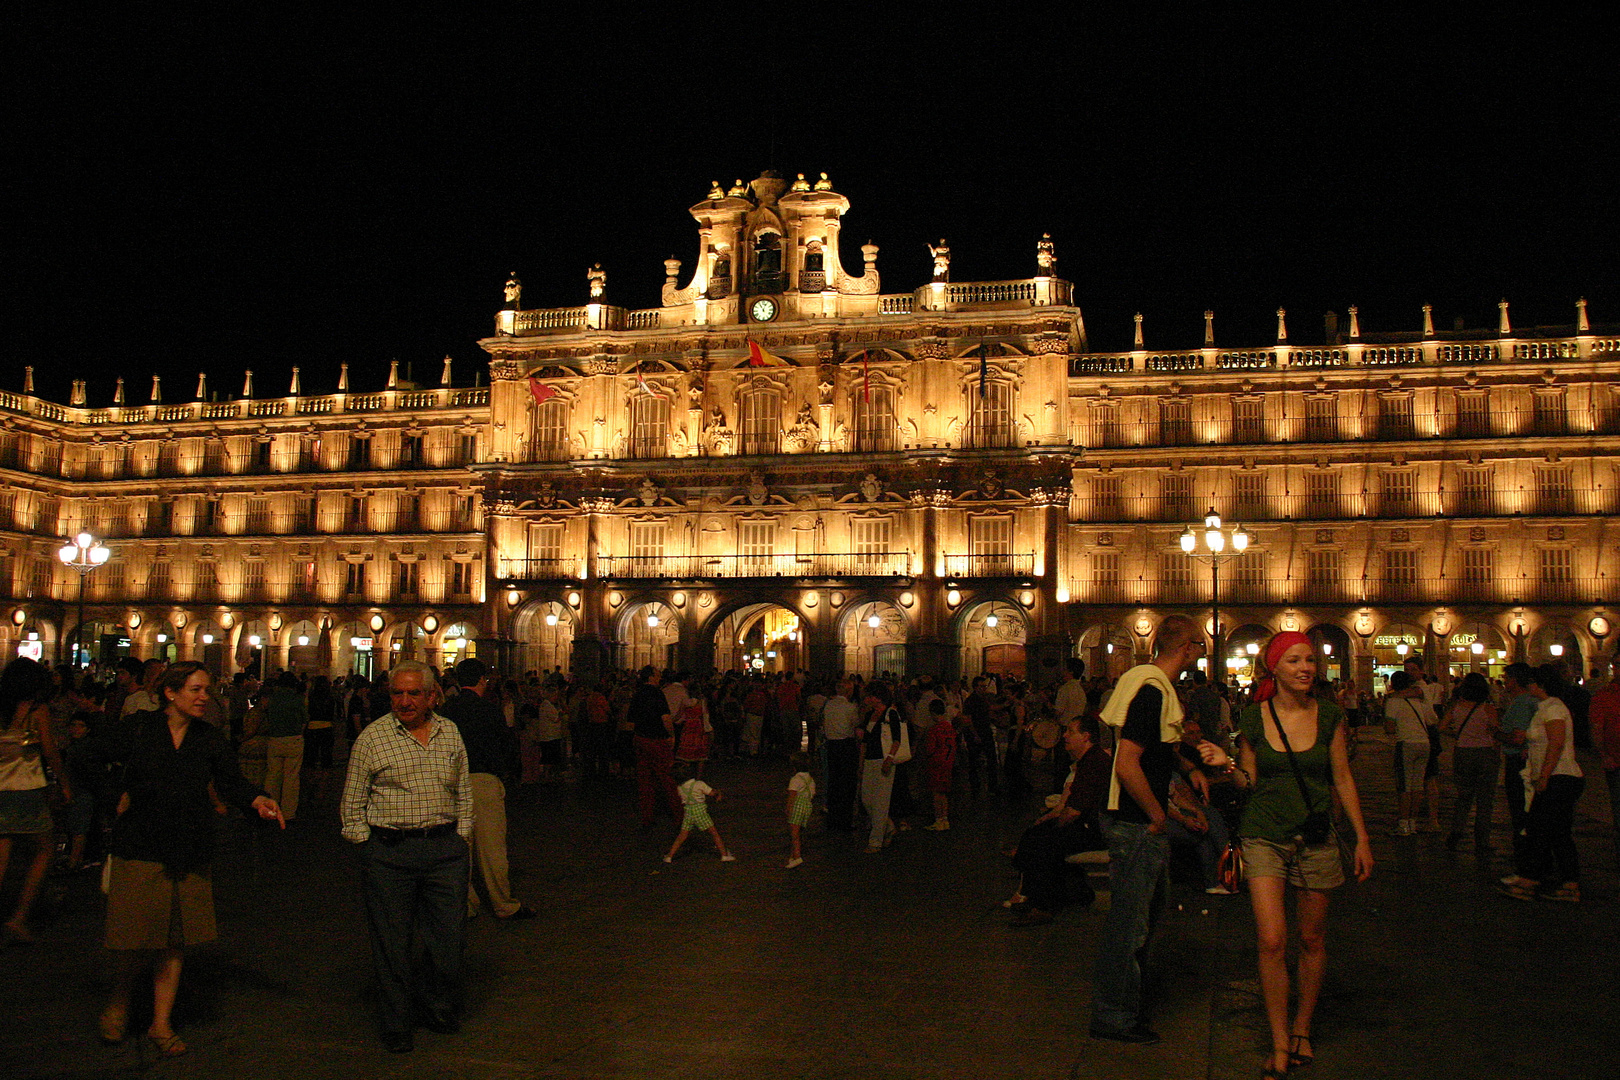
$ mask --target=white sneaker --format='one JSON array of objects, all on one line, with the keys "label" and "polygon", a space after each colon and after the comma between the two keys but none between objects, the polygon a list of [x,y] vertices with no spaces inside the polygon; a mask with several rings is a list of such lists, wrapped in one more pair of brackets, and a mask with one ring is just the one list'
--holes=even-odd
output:
[{"label": "white sneaker", "polygon": [[728,852],[720,857],[720,861],[725,862],[732,862],[736,861],[736,857]]},{"label": "white sneaker", "polygon": [[793,869],[803,864],[804,860],[801,858],[792,858],[787,861],[786,866],[787,869]]},{"label": "white sneaker", "polygon": [[1219,885],[1205,888],[1205,893],[1209,895],[1234,895],[1235,891],[1222,886]]},{"label": "white sneaker", "polygon": [[1395,831],[1395,835],[1403,837],[1414,835],[1414,824],[1411,820],[1403,819],[1399,821]]},{"label": "white sneaker", "polygon": [[673,857],[669,855],[665,855],[662,860],[666,863],[672,863]]}]

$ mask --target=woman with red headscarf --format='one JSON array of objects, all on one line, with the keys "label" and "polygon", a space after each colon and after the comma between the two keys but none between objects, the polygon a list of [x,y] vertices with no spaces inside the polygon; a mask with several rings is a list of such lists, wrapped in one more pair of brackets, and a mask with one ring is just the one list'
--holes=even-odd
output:
[{"label": "woman with red headscarf", "polygon": [[[1275,1078],[1315,1060],[1310,1028],[1326,968],[1325,925],[1330,890],[1345,881],[1331,819],[1335,793],[1355,834],[1354,870],[1358,881],[1367,879],[1373,867],[1370,843],[1348,760],[1345,717],[1338,705],[1311,695],[1318,669],[1317,649],[1306,635],[1291,631],[1275,634],[1263,652],[1264,673],[1252,704],[1239,715],[1239,758],[1235,763],[1219,746],[1205,740],[1198,749],[1206,765],[1228,768],[1238,785],[1252,789],[1239,830],[1257,931],[1260,979],[1274,1046],[1261,1075]],[[1287,885],[1298,889],[1298,1007],[1291,1025],[1288,1013],[1290,990],[1286,956],[1288,934],[1285,894]]]}]

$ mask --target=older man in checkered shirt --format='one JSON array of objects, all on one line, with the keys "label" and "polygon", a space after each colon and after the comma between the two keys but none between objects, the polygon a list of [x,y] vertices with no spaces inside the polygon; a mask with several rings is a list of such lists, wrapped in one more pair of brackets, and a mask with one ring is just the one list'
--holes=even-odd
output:
[{"label": "older man in checkered shirt", "polygon": [[[433,711],[440,693],[431,667],[409,660],[395,666],[388,677],[392,710],[362,731],[352,747],[341,807],[342,836],[361,847],[364,893],[375,967],[381,990],[381,1027],[383,1044],[393,1053],[412,1050],[414,1023],[447,1035],[459,1031],[460,959],[463,943],[469,868],[468,842],[473,826],[473,803],[467,753],[456,725]],[[419,950],[427,960],[419,974],[413,974],[413,954]],[[420,949],[413,951],[412,926]]]}]

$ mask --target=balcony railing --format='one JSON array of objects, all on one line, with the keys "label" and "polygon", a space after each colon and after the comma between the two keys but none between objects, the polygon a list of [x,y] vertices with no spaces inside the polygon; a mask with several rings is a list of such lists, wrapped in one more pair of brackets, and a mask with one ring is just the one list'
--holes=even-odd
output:
[{"label": "balcony railing", "polygon": [[640,579],[677,578],[683,579],[903,577],[909,574],[911,555],[907,552],[876,552],[872,553],[820,553],[752,555],[612,556],[598,558],[598,573],[607,578]]},{"label": "balcony railing", "polygon": [[1034,567],[1034,553],[1002,554],[948,554],[944,556],[945,571],[948,576],[970,578],[981,578],[1023,576],[1032,574]]},{"label": "balcony railing", "polygon": [[556,581],[578,578],[580,561],[570,558],[541,558],[511,559],[501,559],[498,565],[498,576],[503,579],[514,580]]},{"label": "balcony railing", "polygon": [[[1252,604],[1396,604],[1565,603],[1586,604],[1611,601],[1620,592],[1613,577],[1583,577],[1544,581],[1533,575],[1458,575],[1402,579],[1311,577],[1306,573],[1287,578],[1221,577],[1219,599],[1222,606]],[[1196,569],[1190,576],[1178,579],[1105,577],[1072,579],[1068,584],[1072,601],[1085,604],[1177,604],[1208,605],[1211,601],[1211,580]]]},{"label": "balcony railing", "polygon": [[1184,496],[1076,494],[1070,501],[1070,520],[1074,523],[1100,524],[1155,523],[1185,523],[1200,519],[1204,508],[1211,505],[1228,521],[1245,523],[1289,521],[1420,520],[1441,517],[1575,517],[1620,514],[1620,490],[1600,487],[1538,491],[1528,490],[1419,491],[1406,493],[1270,494],[1258,499],[1226,494],[1212,499],[1202,495],[1192,504],[1197,513],[1190,513]]}]

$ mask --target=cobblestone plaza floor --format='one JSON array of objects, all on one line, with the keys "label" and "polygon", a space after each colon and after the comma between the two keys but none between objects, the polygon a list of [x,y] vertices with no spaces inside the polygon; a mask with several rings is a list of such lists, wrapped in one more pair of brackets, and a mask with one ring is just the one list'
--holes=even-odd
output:
[{"label": "cobblestone plaza floor", "polygon": [[[108,983],[108,954],[99,947],[101,902],[92,874],[51,882],[35,945],[0,952],[6,1023],[0,1026],[0,1076],[13,1077],[322,1078],[326,1077],[763,1078],[1211,1078],[1256,1077],[1266,1040],[1254,968],[1254,930],[1245,897],[1207,898],[1191,876],[1178,875],[1151,961],[1163,1044],[1145,1049],[1089,1040],[1090,973],[1102,911],[1069,909],[1043,929],[1011,930],[1000,904],[1016,884],[1002,851],[1034,813],[1035,800],[960,797],[950,833],[904,832],[883,855],[864,855],[861,841],[811,828],[803,867],[787,872],[782,798],[789,770],[778,762],[713,765],[706,777],[726,795],[714,818],[740,861],[721,865],[706,838],[694,838],[671,867],[660,862],[674,825],[639,832],[627,782],[567,783],[522,790],[511,797],[514,891],[541,912],[532,922],[472,921],[467,956],[469,1002],[461,1035],[418,1032],[414,1054],[391,1056],[379,1046],[372,1017],[369,957],[352,853],[335,835],[336,773],[315,778],[312,809],[284,837],[228,825],[215,883],[222,938],[189,954],[175,1024],[193,1051],[179,1060],[155,1064],[135,1040],[110,1050],[99,1045],[94,1024]],[[1356,765],[1380,863],[1372,882],[1341,889],[1331,914],[1329,980],[1318,1016],[1314,1077],[1593,1077],[1611,1074],[1620,991],[1615,856],[1601,776],[1591,761],[1577,823],[1586,898],[1581,905],[1515,902],[1490,888],[1506,867],[1445,850],[1438,835],[1394,839],[1388,745],[1366,734]],[[1499,849],[1507,848],[1505,813],[1499,798]]]}]

